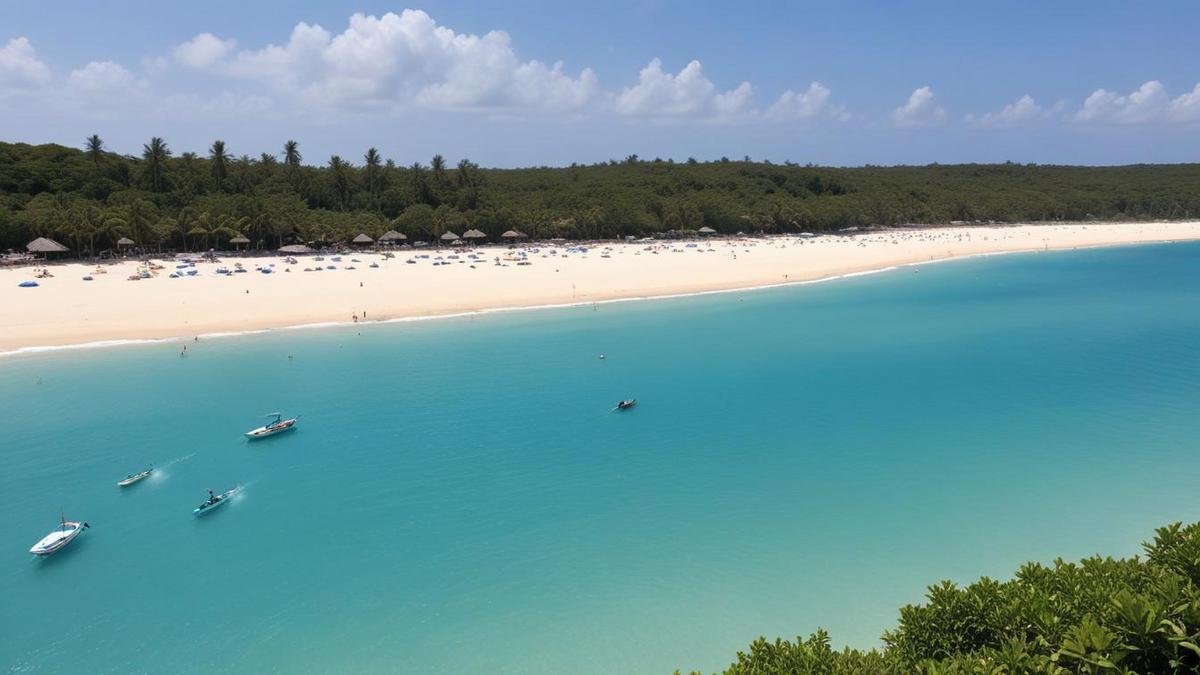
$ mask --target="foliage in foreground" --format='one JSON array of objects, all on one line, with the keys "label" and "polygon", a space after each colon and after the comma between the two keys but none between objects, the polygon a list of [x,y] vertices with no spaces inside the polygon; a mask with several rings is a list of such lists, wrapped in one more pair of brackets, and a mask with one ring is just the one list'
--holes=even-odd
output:
[{"label": "foliage in foreground", "polygon": [[900,612],[899,626],[883,634],[883,651],[832,650],[828,634],[820,629],[806,640],[758,639],[725,671],[727,675],[764,675],[777,673],[974,675],[1087,673],[1100,674],[1200,673],[1200,523],[1183,526],[1178,523],[1158,529],[1153,541],[1143,544],[1146,556],[1123,559],[1092,557],[1073,564],[1058,559],[1050,566],[1030,562],[1019,569],[1013,579],[1002,583],[985,577],[963,588],[946,581],[929,588],[926,604],[905,606]]},{"label": "foliage in foreground", "polygon": [[1081,167],[1020,164],[838,168],[723,159],[713,162],[648,160],[631,155],[622,160],[558,168],[485,169],[465,159],[452,164],[438,154],[426,163],[397,164],[370,147],[361,158],[302,158],[300,144],[289,140],[278,154],[236,155],[219,139],[204,153],[176,153],[163,138],[150,139],[139,158],[108,153],[101,138],[93,135],[82,150],[55,145],[0,144],[0,249],[23,246],[35,236],[51,236],[88,255],[112,248],[120,237],[130,237],[142,248],[221,248],[241,234],[256,248],[272,248],[288,241],[345,241],[362,232],[375,237],[392,228],[414,240],[435,238],[447,231],[481,230],[494,240],[507,229],[519,229],[536,238],[604,239],[710,227],[721,233],[821,231],[851,227],[979,221],[1132,220],[1195,218],[1200,212],[1200,164]]}]

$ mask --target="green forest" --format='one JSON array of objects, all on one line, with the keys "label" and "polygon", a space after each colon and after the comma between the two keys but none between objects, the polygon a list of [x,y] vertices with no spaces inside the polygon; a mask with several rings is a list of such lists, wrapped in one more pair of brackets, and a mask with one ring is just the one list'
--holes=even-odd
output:
[{"label": "green forest", "polygon": [[252,248],[273,248],[285,243],[335,243],[362,233],[375,237],[392,228],[417,241],[474,227],[494,239],[508,229],[522,230],[534,238],[606,239],[712,228],[721,233],[778,233],[950,222],[1183,219],[1200,217],[1200,164],[1087,167],[1008,164],[835,168],[724,159],[714,161],[643,159],[635,155],[602,163],[553,168],[485,169],[465,158],[452,164],[441,156],[402,166],[369,147],[360,158],[311,161],[296,141],[287,141],[276,154],[237,155],[219,139],[205,153],[175,152],[163,138],[149,139],[139,157],[109,152],[100,136],[92,136],[78,147],[0,143],[0,249],[19,249],[38,236],[52,237],[85,256],[112,249],[117,239],[128,236],[144,249],[219,249],[239,235],[250,238]]},{"label": "green forest", "polygon": [[1109,675],[1200,673],[1200,523],[1183,526],[1177,523],[1157,529],[1154,540],[1143,544],[1145,555],[1126,559],[1096,556],[1073,564],[1057,559],[1050,566],[1027,562],[1008,582],[982,578],[964,588],[946,581],[928,588],[927,603],[901,608],[897,627],[884,633],[882,651],[833,650],[828,633],[819,630],[806,639],[768,641],[760,637],[724,672],[728,675],[809,674],[864,675],[918,673],[928,675],[1105,674]]}]

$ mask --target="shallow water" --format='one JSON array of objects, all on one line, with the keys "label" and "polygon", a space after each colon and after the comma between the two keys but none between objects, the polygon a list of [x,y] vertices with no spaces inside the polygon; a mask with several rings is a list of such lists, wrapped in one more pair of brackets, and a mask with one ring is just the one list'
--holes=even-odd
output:
[{"label": "shallow water", "polygon": [[[903,603],[920,600],[926,585],[943,578],[1006,577],[1024,560],[1134,553],[1156,525],[1198,517],[1193,472],[1200,404],[1200,244],[1182,244],[996,257],[923,266],[812,285],[740,293],[396,324],[287,332],[190,342],[186,359],[170,344],[75,351],[0,359],[0,636],[0,666],[20,672],[669,672],[675,668],[719,669],[758,634],[792,636],[825,626],[836,643],[874,646]],[[60,509],[93,527],[53,559],[33,560],[25,551],[55,525]],[[297,432],[252,444],[240,437],[273,410],[302,415]],[[238,483],[247,487],[229,506],[198,521],[190,513],[206,493]],[[150,480],[120,491],[114,481],[149,464],[161,468]],[[616,400],[635,395],[641,403],[629,413],[609,412]]]}]

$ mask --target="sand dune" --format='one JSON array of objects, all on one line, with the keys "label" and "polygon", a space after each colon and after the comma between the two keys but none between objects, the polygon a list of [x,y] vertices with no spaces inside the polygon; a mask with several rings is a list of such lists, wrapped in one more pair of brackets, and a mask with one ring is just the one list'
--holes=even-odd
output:
[{"label": "sand dune", "polygon": [[[226,257],[218,263],[197,263],[195,277],[167,278],[176,265],[170,261],[155,277],[134,282],[126,280],[140,265],[132,260],[103,266],[108,273],[83,281],[97,266],[77,263],[50,266],[53,278],[39,279],[39,288],[19,288],[18,282],[32,278],[32,268],[0,269],[0,351],[125,339],[187,338],[208,333],[267,329],[301,324],[448,314],[496,308],[562,304],[730,289],[803,281],[894,266],[978,254],[1200,239],[1200,222],[1043,225],[899,230],[856,235],[674,242],[590,244],[586,254],[559,246],[533,245],[514,250],[498,245],[472,249],[397,251],[392,260],[373,253],[344,254],[340,263],[301,256],[297,264],[287,264],[282,257]],[[215,270],[241,261],[248,273],[219,275]],[[337,269],[307,272],[302,269],[335,264]],[[274,264],[274,274],[262,274],[254,268]],[[433,265],[437,256],[454,256],[447,264]],[[517,264],[519,250],[530,265]]]}]

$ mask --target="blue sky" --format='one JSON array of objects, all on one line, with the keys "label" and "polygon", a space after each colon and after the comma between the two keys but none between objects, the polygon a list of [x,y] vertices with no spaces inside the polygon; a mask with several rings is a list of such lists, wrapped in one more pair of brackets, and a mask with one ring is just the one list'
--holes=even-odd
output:
[{"label": "blue sky", "polygon": [[579,5],[521,0],[503,3],[437,2],[419,3],[212,0],[196,3],[3,0],[0,4],[0,138],[77,145],[96,132],[116,151],[135,153],[151,135],[163,136],[175,151],[201,151],[219,137],[236,153],[276,152],[288,137],[299,140],[307,162],[323,162],[334,152],[356,161],[370,145],[403,164],[437,154],[498,166],[592,162],[626,155],[713,158],[723,155],[839,165],[990,161],[1100,164],[1196,161],[1200,154],[1200,50],[1195,43],[1200,10],[1197,2],[793,2],[715,3],[650,0]]}]

